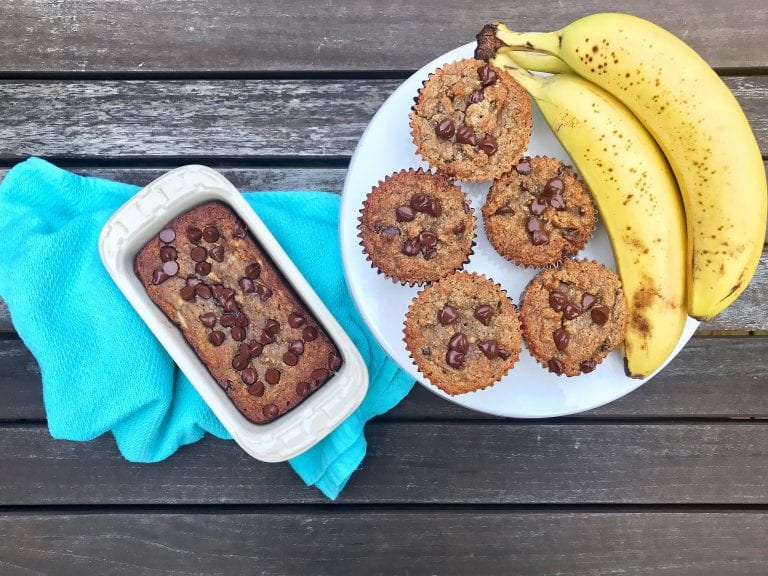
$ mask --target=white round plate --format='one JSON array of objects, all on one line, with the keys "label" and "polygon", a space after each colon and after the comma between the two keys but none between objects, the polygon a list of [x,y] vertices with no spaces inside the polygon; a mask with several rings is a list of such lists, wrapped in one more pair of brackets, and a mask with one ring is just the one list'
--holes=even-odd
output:
[{"label": "white round plate", "polygon": [[[448,62],[473,56],[474,42],[440,56],[407,79],[384,103],[373,118],[362,136],[350,163],[344,187],[340,220],[340,234],[343,264],[348,285],[357,307],[368,327],[385,350],[402,368],[431,391],[470,409],[501,416],[524,418],[546,418],[577,413],[603,405],[627,394],[648,380],[631,379],[625,376],[621,354],[615,350],[592,373],[572,378],[558,377],[541,368],[524,349],[518,362],[495,386],[479,391],[451,397],[429,383],[412,362],[403,343],[403,321],[409,304],[420,288],[397,285],[376,272],[363,255],[357,234],[358,217],[365,195],[388,174],[412,167],[428,167],[416,153],[411,138],[408,117],[415,96],[428,74]],[[460,183],[479,217],[475,252],[465,269],[484,274],[503,286],[515,303],[535,271],[513,265],[496,253],[487,240],[479,212],[490,185]],[[551,156],[572,163],[533,104],[533,133],[526,154]],[[598,225],[596,233],[578,256],[598,261],[615,270],[615,265],[610,244],[603,225]],[[699,322],[689,318],[679,343],[668,361],[676,355],[693,334]]]}]

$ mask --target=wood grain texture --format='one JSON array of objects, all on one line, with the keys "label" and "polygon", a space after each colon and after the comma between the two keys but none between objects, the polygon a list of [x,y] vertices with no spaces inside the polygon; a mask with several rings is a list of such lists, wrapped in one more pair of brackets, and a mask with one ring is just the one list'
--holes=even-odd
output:
[{"label": "wood grain texture", "polygon": [[171,576],[211,574],[301,575],[400,574],[559,576],[600,576],[626,574],[639,576],[763,576],[765,572],[768,514],[761,512],[640,513],[465,511],[349,511],[320,512],[191,513],[53,514],[5,514],[0,517],[0,568],[6,576],[50,574],[66,576],[130,574],[136,576]]},{"label": "wood grain texture", "polygon": [[[677,358],[655,378],[627,396],[601,408],[581,414],[578,418],[591,419],[612,418],[759,418],[768,419],[768,366],[764,360],[768,355],[768,337],[745,338],[698,337],[692,339]],[[41,394],[40,371],[33,357],[20,340],[0,340],[0,421],[41,420],[45,418]],[[461,407],[438,397],[420,386],[416,386],[407,398],[391,411],[378,419],[382,421],[478,419],[493,418]]]},{"label": "wood grain texture", "polygon": [[651,19],[684,39],[715,67],[767,66],[768,52],[764,34],[768,21],[762,0],[734,0],[725,10],[718,0],[684,0],[677,2],[617,0],[608,4],[599,0],[556,1],[543,0],[534,6],[501,0],[470,4],[427,0],[416,3],[399,0],[388,2],[331,0],[319,3],[296,0],[271,0],[255,3],[245,0],[221,1],[191,0],[180,2],[166,0],[107,2],[96,0],[60,3],[43,0],[16,0],[6,4],[0,24],[0,49],[4,55],[2,71],[241,71],[415,69],[444,52],[470,41],[485,23],[501,19],[519,30],[553,30],[589,13],[609,10],[630,13]]},{"label": "wood grain texture", "polygon": [[[104,157],[136,159],[191,156],[217,159],[293,157],[347,157],[352,154],[364,129],[379,106],[401,82],[397,80],[292,80],[104,81],[0,81],[0,159],[11,162],[33,155],[55,158],[93,158]],[[768,92],[768,76],[725,78],[744,109],[764,153],[768,153],[768,108],[764,105]]]},{"label": "wood grain texture", "polygon": [[[768,504],[768,427],[765,423],[687,424],[545,424],[508,421],[504,423],[374,423],[367,427],[368,455],[336,503],[350,504],[457,504],[583,504],[592,503],[651,504]],[[277,504],[328,503],[318,491],[307,488],[287,464],[270,465],[253,460],[231,442],[208,437],[183,449],[167,460],[150,465],[125,462],[110,435],[87,443],[53,441],[43,425],[4,425],[0,430],[0,505],[119,504]]]}]

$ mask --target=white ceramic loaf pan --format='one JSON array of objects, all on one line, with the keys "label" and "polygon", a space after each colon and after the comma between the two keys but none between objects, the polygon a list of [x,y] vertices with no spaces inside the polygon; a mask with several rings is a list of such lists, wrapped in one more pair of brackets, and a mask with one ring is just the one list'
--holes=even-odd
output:
[{"label": "white ceramic loaf pan", "polygon": [[[121,207],[106,224],[99,238],[100,256],[110,275],[128,300],[238,444],[252,457],[269,462],[284,461],[303,452],[321,440],[348,417],[362,402],[368,388],[368,373],[361,356],[352,342],[256,214],[232,184],[217,172],[204,166],[190,165],[173,170],[149,184]],[[198,205],[211,200],[218,200],[229,206],[247,226],[249,231],[281,272],[338,348],[343,360],[340,370],[315,392],[294,408],[269,424],[257,425],[249,422],[237,409],[184,339],[181,332],[150,299],[134,272],[134,258],[144,245],[154,237],[174,218]]]}]

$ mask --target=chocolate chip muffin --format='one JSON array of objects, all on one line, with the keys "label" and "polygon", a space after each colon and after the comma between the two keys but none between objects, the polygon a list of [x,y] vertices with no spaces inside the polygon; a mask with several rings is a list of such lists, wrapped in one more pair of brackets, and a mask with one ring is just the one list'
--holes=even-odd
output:
[{"label": "chocolate chip muffin", "polygon": [[553,158],[545,157],[524,158],[508,173],[495,180],[488,194],[482,210],[485,228],[489,241],[502,256],[519,265],[537,267],[555,264],[576,254],[586,243],[593,233],[596,222],[596,213],[589,192],[570,167]]},{"label": "chocolate chip muffin", "polygon": [[412,136],[418,152],[431,166],[463,180],[476,182],[490,180],[508,171],[522,156],[532,132],[532,120],[530,100],[526,92],[511,76],[480,60],[466,59],[448,64],[431,74],[420,90],[410,116]]},{"label": "chocolate chip muffin", "polygon": [[606,356],[623,342],[626,323],[627,310],[625,298],[618,276],[604,266],[591,261],[579,261],[567,260],[558,268],[544,270],[531,280],[522,295],[521,315],[524,339],[529,350],[536,360],[554,374],[572,376],[592,372]]},{"label": "chocolate chip muffin", "polygon": [[412,302],[406,315],[404,337],[406,346],[418,369],[436,386],[452,396],[489,387],[502,377],[517,362],[522,344],[520,326],[517,310],[503,289],[484,276],[472,273],[458,272],[422,290]]},{"label": "chocolate chip muffin", "polygon": [[255,424],[264,424],[274,420],[298,404],[327,381],[343,362],[335,345],[297,296],[280,272],[231,209],[219,202],[208,202],[175,218],[137,254],[134,262],[135,272],[151,299],[180,330],[187,341],[219,385],[246,419]]},{"label": "chocolate chip muffin", "polygon": [[373,266],[391,279],[412,285],[437,280],[463,267],[470,255],[474,244],[475,220],[467,197],[457,185],[446,175],[411,169],[392,174],[373,188],[364,202],[359,225],[361,244]]}]

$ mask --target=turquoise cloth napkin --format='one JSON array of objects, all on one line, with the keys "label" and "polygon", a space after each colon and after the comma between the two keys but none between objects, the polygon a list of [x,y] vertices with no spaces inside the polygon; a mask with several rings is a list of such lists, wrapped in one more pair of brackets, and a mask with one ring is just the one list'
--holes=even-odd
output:
[{"label": "turquoise cloth napkin", "polygon": [[[56,439],[87,441],[111,431],[122,454],[128,461],[153,462],[165,459],[183,445],[198,441],[207,432],[224,439],[229,435],[118,290],[101,263],[97,249],[98,235],[107,220],[139,187],[72,174],[36,157],[15,166],[0,184],[0,234],[4,248],[0,266],[0,296],[5,299],[17,331],[39,363],[43,381],[43,395],[50,433]],[[335,499],[366,454],[364,426],[369,419],[392,408],[409,392],[413,382],[382,351],[357,314],[344,282],[337,231],[340,197],[320,192],[269,192],[244,195],[352,339],[367,363],[371,379],[368,394],[359,409],[322,442],[290,462],[305,483],[318,487],[328,498]]]}]

